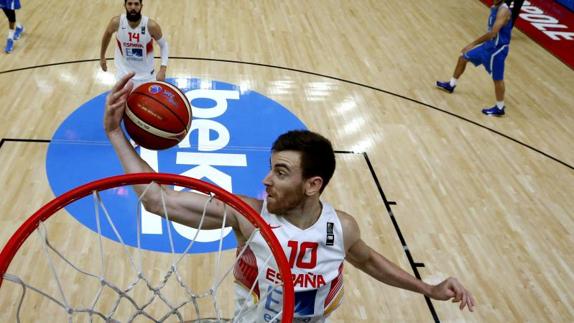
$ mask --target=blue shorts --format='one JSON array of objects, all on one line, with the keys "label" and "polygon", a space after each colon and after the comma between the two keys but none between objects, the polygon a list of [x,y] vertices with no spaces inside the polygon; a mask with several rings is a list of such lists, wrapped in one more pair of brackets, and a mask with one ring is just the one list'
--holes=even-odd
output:
[{"label": "blue shorts", "polygon": [[463,55],[464,58],[471,62],[476,66],[483,65],[487,71],[492,77],[494,81],[504,80],[504,74],[505,60],[509,51],[509,45],[504,45],[500,47],[492,47],[484,44],[470,50]]},{"label": "blue shorts", "polygon": [[0,0],[0,8],[3,9],[16,10],[21,8],[21,5],[19,0]]}]

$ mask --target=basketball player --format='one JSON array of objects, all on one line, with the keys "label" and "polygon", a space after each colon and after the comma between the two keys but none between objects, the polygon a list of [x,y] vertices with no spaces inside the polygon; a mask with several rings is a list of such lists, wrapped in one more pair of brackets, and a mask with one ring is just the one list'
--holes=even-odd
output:
[{"label": "basketball player", "polygon": [[[142,0],[125,0],[124,5],[126,13],[112,18],[107,27],[102,39],[100,55],[100,65],[103,71],[107,71],[107,66],[105,55],[108,46],[113,33],[116,32],[117,45],[115,50],[114,59],[116,70],[116,78],[119,79],[130,72],[136,72],[133,82],[137,85],[154,80],[165,81],[168,58],[168,45],[162,34],[161,28],[158,23],[146,16],[141,15],[142,5]],[[154,62],[153,39],[157,42],[160,48],[161,56],[161,66],[159,72],[155,76]]]},{"label": "basketball player", "polygon": [[8,20],[9,24],[9,29],[5,47],[4,49],[5,53],[12,53],[14,45],[14,41],[19,39],[25,28],[20,24],[16,22],[16,10],[21,9],[20,0],[0,0],[0,7],[6,16]]},{"label": "basketball player", "polygon": [[[330,142],[320,135],[309,131],[290,131],[280,136],[273,144],[271,158],[271,169],[263,180],[267,194],[265,200],[242,196],[242,200],[258,211],[271,226],[290,261],[296,293],[295,322],[325,322],[326,318],[342,301],[344,259],[380,282],[426,295],[437,300],[452,300],[460,303],[461,310],[467,307],[472,312],[475,302],[470,292],[455,278],[449,278],[436,285],[430,285],[412,276],[371,248],[362,240],[360,230],[356,221],[351,215],[334,208],[319,197],[330,180],[335,170],[335,156]],[[107,98],[104,120],[105,131],[117,154],[126,173],[153,172],[152,168],[139,156],[125,136],[120,125],[126,102],[126,98],[133,88],[130,80],[131,74],[120,80],[114,87]],[[255,286],[253,298],[246,301],[256,303],[260,295],[268,295],[279,279],[276,267],[266,263],[267,254],[263,239],[257,234],[235,268],[237,308],[241,308],[243,296],[249,295],[250,286]],[[151,184],[143,198],[144,207],[149,211],[161,215],[163,211],[162,194],[171,220],[197,228],[202,216],[207,197],[196,193],[171,190],[163,186]],[[231,226],[241,247],[255,230],[250,222],[232,211],[227,211],[226,225]],[[250,322],[267,321],[279,312],[278,294],[259,303]],[[209,203],[202,229],[222,228],[224,208],[222,203]],[[140,197],[146,186],[133,186]]]},{"label": "basketball player", "polygon": [[437,81],[436,86],[450,93],[454,91],[459,78],[463,73],[468,62],[472,62],[475,66],[484,65],[485,69],[490,73],[494,82],[496,101],[496,105],[490,108],[483,109],[482,113],[491,116],[503,116],[505,112],[504,96],[505,92],[504,76],[505,60],[508,54],[512,28],[511,14],[508,5],[501,0],[494,0],[488,21],[488,32],[478,38],[462,49],[451,80],[445,82]]}]

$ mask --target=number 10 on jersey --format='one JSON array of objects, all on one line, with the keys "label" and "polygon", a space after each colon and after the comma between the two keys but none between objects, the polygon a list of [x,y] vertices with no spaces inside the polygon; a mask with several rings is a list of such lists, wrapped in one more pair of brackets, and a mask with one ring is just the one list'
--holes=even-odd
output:
[{"label": "number 10 on jersey", "polygon": [[289,240],[288,243],[288,247],[290,248],[289,263],[291,268],[294,268],[294,266],[301,269],[312,269],[316,267],[317,261],[317,257],[318,243],[314,242],[302,242]]}]

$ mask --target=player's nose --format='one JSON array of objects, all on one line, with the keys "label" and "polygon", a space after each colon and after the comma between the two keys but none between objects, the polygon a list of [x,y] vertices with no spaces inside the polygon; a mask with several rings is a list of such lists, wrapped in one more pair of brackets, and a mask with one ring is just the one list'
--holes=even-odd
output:
[{"label": "player's nose", "polygon": [[272,172],[270,172],[272,171],[268,172],[266,176],[264,178],[262,182],[265,186],[271,186],[272,183],[271,178]]}]

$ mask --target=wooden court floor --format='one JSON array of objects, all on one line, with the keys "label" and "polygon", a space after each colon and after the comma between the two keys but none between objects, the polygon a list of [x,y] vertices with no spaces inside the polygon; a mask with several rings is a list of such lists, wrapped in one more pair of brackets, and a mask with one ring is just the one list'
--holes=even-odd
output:
[{"label": "wooden court floor", "polygon": [[[302,1],[144,0],[143,13],[158,21],[170,45],[169,77],[196,77],[243,85],[278,102],[289,109],[310,128],[329,137],[339,152],[338,170],[324,197],[334,205],[358,218],[365,240],[407,271],[417,270],[425,281],[434,282],[455,275],[473,292],[478,303],[474,313],[460,312],[454,304],[432,301],[430,307],[422,296],[379,284],[350,266],[346,266],[345,301],[329,322],[574,322],[574,252],[574,106],[574,72],[519,31],[515,29],[506,68],[507,114],[504,118],[485,118],[479,110],[494,103],[493,86],[486,71],[469,65],[453,95],[434,89],[435,80],[450,78],[459,50],[484,32],[488,9],[477,0],[416,1],[412,0],[324,0]],[[23,8],[16,14],[27,30],[10,55],[0,54],[0,166],[0,186],[4,195],[0,202],[0,246],[4,244],[28,215],[53,198],[45,170],[46,150],[56,128],[82,103],[110,89],[113,74],[100,72],[98,61],[101,36],[109,19],[123,11],[121,0],[66,3],[65,1],[23,1]],[[79,229],[76,221],[63,219],[59,235],[73,242]],[[14,303],[0,300],[1,313],[11,311]],[[33,268],[33,258],[22,258],[19,266]],[[408,260],[399,232],[414,261]],[[1,20],[0,30],[7,30],[6,20]],[[107,57],[113,56],[112,42]],[[392,214],[400,231],[393,225]]]}]

